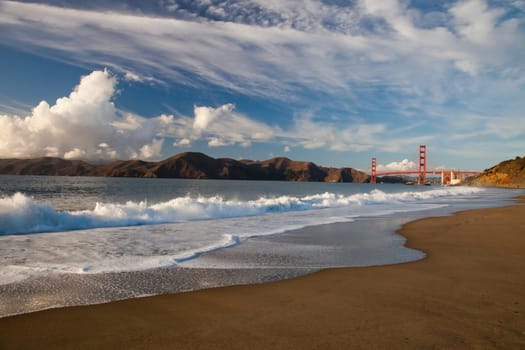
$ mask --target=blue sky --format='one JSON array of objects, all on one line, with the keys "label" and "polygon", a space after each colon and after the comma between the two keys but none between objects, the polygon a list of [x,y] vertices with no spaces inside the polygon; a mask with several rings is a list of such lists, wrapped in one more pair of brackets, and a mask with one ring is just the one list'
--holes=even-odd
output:
[{"label": "blue sky", "polygon": [[414,167],[419,144],[427,144],[429,167],[481,170],[507,159],[525,155],[525,0],[503,1],[343,0],[235,0],[81,1],[65,0],[13,2],[0,0],[0,158],[48,156],[89,159],[139,159],[158,160],[183,151],[200,151],[215,157],[267,159],[278,155],[328,166],[347,166],[368,170],[371,156],[378,157],[379,169],[403,169]]}]

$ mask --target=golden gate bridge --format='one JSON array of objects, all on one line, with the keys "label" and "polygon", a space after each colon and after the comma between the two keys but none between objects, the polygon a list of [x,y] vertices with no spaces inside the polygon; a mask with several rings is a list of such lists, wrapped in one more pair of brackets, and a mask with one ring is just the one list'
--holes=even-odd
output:
[{"label": "golden gate bridge", "polygon": [[476,171],[455,170],[437,169],[432,170],[427,168],[427,150],[426,145],[420,145],[417,166],[417,170],[406,170],[384,171],[377,172],[377,158],[372,158],[370,179],[370,183],[376,183],[378,177],[393,175],[417,175],[417,184],[423,185],[427,183],[427,175],[441,175],[441,185],[455,185],[461,183],[466,177],[479,174],[482,172]]}]

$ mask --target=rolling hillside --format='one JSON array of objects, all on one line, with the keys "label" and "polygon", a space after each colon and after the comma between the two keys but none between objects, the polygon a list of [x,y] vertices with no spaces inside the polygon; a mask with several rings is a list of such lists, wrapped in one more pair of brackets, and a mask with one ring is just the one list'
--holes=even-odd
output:
[{"label": "rolling hillside", "polygon": [[46,157],[31,159],[0,159],[0,174],[23,175],[80,176],[129,177],[162,178],[219,179],[271,180],[290,181],[341,182],[369,182],[369,176],[365,173],[352,168],[334,168],[322,167],[310,162],[296,161],[281,157],[263,161],[241,160],[240,161],[228,158],[212,158],[202,153],[192,152],[185,152],[158,162],[149,162],[137,160],[116,161],[104,164],[94,164],[79,160],[66,160],[58,158]]}]

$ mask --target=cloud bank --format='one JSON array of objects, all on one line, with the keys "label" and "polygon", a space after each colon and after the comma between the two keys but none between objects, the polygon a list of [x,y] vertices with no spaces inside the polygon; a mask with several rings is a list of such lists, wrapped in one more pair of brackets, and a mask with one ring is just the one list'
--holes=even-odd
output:
[{"label": "cloud bank", "polygon": [[[60,98],[52,105],[42,100],[28,116],[10,115],[0,115],[0,158],[23,158],[49,156],[73,159],[159,159],[164,156],[163,149],[166,139],[177,148],[193,147],[195,143],[206,143],[208,147],[242,146],[247,147],[255,143],[269,143],[280,144],[284,152],[290,152],[291,147],[309,150],[327,148],[333,151],[356,151],[367,150],[379,144],[388,144],[387,128],[384,124],[363,122],[340,128],[334,123],[314,120],[312,115],[297,116],[289,128],[285,129],[258,121],[235,110],[235,106],[230,103],[218,107],[194,106],[192,116],[161,115],[149,118],[121,110],[112,102],[117,90],[118,78],[107,70],[96,70],[81,78],[79,83],[68,96]],[[417,141],[408,137],[404,142],[411,143]]]},{"label": "cloud bank", "polygon": [[[209,147],[216,147],[234,145],[249,146],[253,142],[265,141],[274,137],[278,130],[256,121],[234,111],[234,104],[227,104],[216,108],[201,106],[194,106],[194,117],[166,115],[149,118],[119,110],[112,101],[116,92],[117,80],[108,70],[94,72],[81,78],[80,82],[67,97],[59,98],[52,107],[47,101],[40,102],[28,116],[0,115],[0,157],[6,158],[13,157],[25,158],[29,157],[48,156],[62,157],[68,159],[158,159],[162,157],[163,144],[166,138],[174,139],[174,145],[180,147],[190,147],[194,141],[207,140]],[[125,80],[130,77],[126,73]]]},{"label": "cloud bank", "polygon": [[60,98],[51,106],[46,100],[39,103],[28,116],[0,115],[0,157],[6,158],[13,157],[23,158],[41,156],[55,156],[70,159],[102,159],[135,158],[150,159],[160,157],[162,149],[162,139],[157,137],[157,131],[164,122],[163,118],[146,119],[119,111],[111,100],[115,92],[117,80],[107,71],[95,71],[81,79],[69,96]]}]

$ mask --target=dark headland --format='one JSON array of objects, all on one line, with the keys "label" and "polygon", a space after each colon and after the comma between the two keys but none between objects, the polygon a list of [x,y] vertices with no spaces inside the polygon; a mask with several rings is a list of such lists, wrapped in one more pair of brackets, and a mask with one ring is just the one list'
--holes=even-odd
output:
[{"label": "dark headland", "polygon": [[317,182],[369,182],[369,175],[361,171],[351,168],[334,168],[319,166],[311,162],[291,160],[283,157],[275,158],[263,161],[243,160],[236,160],[229,158],[213,158],[199,152],[187,152],[179,154],[158,162],[151,162],[136,160],[115,161],[108,163],[98,164],[80,160],[68,160],[51,157],[45,157],[30,159],[0,159],[0,174],[19,175],[83,176],[124,177],[157,178],[221,179],[250,180],[310,181]]}]

